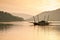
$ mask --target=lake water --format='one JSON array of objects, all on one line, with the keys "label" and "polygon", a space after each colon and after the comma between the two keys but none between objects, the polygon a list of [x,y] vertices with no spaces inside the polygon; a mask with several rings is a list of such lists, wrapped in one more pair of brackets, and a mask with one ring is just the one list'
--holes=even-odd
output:
[{"label": "lake water", "polygon": [[[2,29],[0,28],[0,40],[60,40],[60,25],[56,25],[44,26],[35,26],[31,23],[27,22],[4,22],[2,23],[6,24],[1,26],[0,24],[0,27],[3,27]],[[13,24],[11,25],[5,25],[7,24]]]}]

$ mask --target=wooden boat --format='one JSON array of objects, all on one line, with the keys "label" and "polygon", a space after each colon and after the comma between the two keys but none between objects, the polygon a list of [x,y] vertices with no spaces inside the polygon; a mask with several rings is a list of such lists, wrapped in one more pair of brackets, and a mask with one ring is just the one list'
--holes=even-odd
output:
[{"label": "wooden boat", "polygon": [[[36,25],[44,26],[49,25],[49,22],[44,20],[39,21],[39,16],[38,18],[38,22],[35,21],[35,17],[33,15],[34,20],[33,24]],[[49,19],[49,16],[48,17]],[[45,20],[45,17],[44,18]]]}]

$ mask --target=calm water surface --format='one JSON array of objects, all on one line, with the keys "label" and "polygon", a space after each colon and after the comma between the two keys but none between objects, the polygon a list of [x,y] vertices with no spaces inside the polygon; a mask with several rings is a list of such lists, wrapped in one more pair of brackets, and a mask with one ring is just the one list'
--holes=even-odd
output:
[{"label": "calm water surface", "polygon": [[32,23],[24,22],[2,22],[5,24],[13,24],[11,25],[6,25],[0,26],[0,27],[4,27],[1,29],[0,30],[0,40],[60,40],[60,26],[58,25],[51,26],[53,25],[47,26],[33,26],[33,24]]}]

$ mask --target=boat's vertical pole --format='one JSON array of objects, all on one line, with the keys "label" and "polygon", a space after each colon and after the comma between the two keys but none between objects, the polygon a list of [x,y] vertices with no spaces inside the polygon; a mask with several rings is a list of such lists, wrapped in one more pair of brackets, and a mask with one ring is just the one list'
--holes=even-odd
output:
[{"label": "boat's vertical pole", "polygon": [[48,22],[49,20],[49,14],[47,20]]},{"label": "boat's vertical pole", "polygon": [[37,15],[38,23],[39,21],[39,15]]},{"label": "boat's vertical pole", "polygon": [[33,16],[34,24],[35,22],[35,17]]},{"label": "boat's vertical pole", "polygon": [[44,22],[45,20],[45,15],[44,17]]}]

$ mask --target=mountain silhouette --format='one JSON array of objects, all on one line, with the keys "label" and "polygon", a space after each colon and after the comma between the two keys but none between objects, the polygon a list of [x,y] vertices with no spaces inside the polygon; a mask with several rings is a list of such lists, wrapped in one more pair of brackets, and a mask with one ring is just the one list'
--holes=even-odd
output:
[{"label": "mountain silhouette", "polygon": [[[55,10],[49,11],[45,11],[41,13],[39,13],[39,14],[35,16],[35,20],[38,21],[38,17],[39,17],[39,21],[43,20],[50,21],[60,21],[60,17],[59,19],[60,15],[60,8]],[[33,18],[30,18],[30,20],[33,20]],[[49,19],[48,17],[49,15]]]},{"label": "mountain silhouette", "polygon": [[0,12],[0,22],[4,22],[15,21],[22,21],[25,20],[21,17],[14,16],[11,14],[7,12],[1,11]]},{"label": "mountain silhouette", "polygon": [[39,14],[36,16],[39,16],[39,19],[43,20],[47,20],[49,15],[49,21],[60,21],[60,17],[59,19],[60,15],[60,9],[55,9],[57,10],[50,11],[46,11]]},{"label": "mountain silhouette", "polygon": [[30,18],[31,17],[33,16],[28,14],[22,13],[15,13],[12,15],[15,15],[21,17],[22,17],[26,20]]}]

